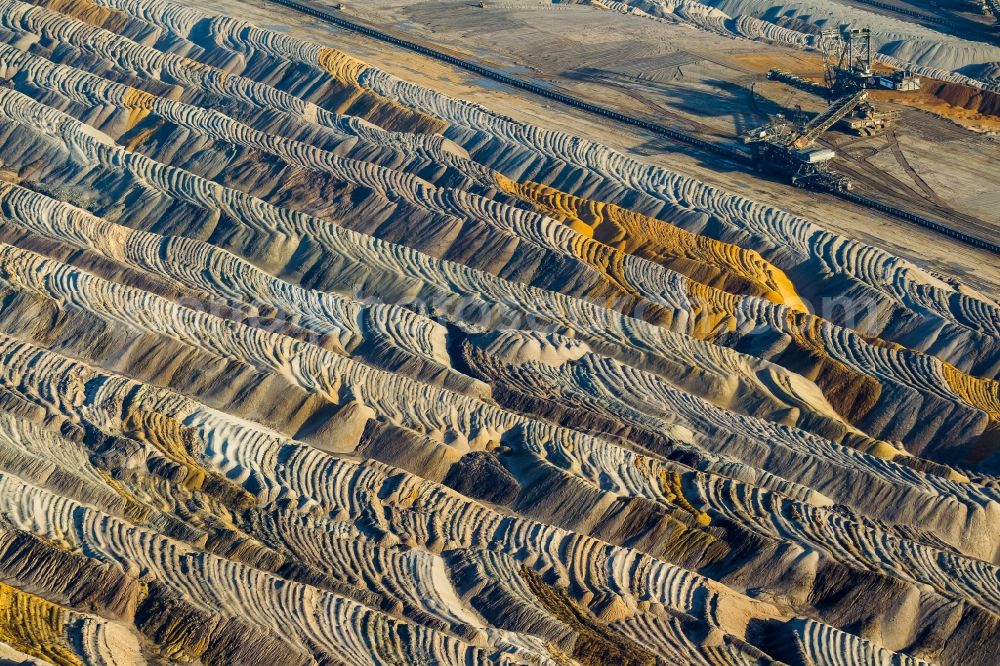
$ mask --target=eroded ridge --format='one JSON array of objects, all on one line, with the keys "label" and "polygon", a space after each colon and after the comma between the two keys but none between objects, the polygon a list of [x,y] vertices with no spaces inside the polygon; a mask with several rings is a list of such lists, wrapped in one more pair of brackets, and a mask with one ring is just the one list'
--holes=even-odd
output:
[{"label": "eroded ridge", "polygon": [[[390,664],[993,664],[1000,635],[1000,499],[998,472],[1000,320],[996,306],[897,258],[809,222],[571,136],[523,124],[392,77],[339,50],[157,0],[1,0],[0,25],[0,657],[17,663]],[[815,311],[816,299],[860,297],[873,304],[862,319]]]}]

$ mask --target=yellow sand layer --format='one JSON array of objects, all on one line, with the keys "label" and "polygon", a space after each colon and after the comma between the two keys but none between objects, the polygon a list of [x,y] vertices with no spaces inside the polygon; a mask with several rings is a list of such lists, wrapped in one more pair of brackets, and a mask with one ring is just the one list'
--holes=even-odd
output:
[{"label": "yellow sand layer", "polygon": [[942,363],[943,374],[948,385],[951,390],[969,404],[985,412],[993,422],[1000,422],[1000,382],[995,380],[971,376],[962,372],[950,364]]},{"label": "yellow sand layer", "polygon": [[104,28],[113,32],[120,34],[127,24],[129,17],[124,13],[114,9],[96,4],[91,0],[32,0],[32,3],[68,15],[95,26]]},{"label": "yellow sand layer", "polygon": [[124,97],[123,104],[129,111],[127,130],[131,130],[150,113],[156,97],[150,93],[133,88],[129,88]]},{"label": "yellow sand layer", "polygon": [[689,334],[700,339],[711,339],[725,333],[735,331],[737,322],[735,313],[739,296],[695,282],[689,280],[686,284],[687,290],[687,296],[691,306],[692,316],[688,329]]},{"label": "yellow sand layer", "polygon": [[201,490],[219,499],[228,506],[240,510],[244,510],[254,505],[254,497],[241,487],[216,473],[205,468],[195,457],[194,450],[202,447],[194,432],[175,419],[158,413],[129,408],[123,420],[124,431],[129,436],[149,443],[162,453],[164,457],[176,466],[172,481],[192,490]]},{"label": "yellow sand layer", "polygon": [[816,316],[787,313],[787,329],[793,341],[810,355],[814,365],[813,377],[806,373],[807,378],[813,378],[821,373],[825,374],[824,387],[824,394],[838,412],[848,417],[850,421],[855,422],[869,412],[876,404],[881,393],[881,383],[875,378],[852,368],[832,357],[827,350],[822,334],[823,320]]},{"label": "yellow sand layer", "polygon": [[0,640],[22,652],[61,666],[77,666],[83,664],[70,647],[67,632],[67,623],[70,618],[69,611],[44,599],[0,582]]},{"label": "yellow sand layer", "polygon": [[[358,116],[391,130],[424,133],[439,133],[448,125],[445,121],[422,112],[407,108],[396,102],[360,86],[357,81],[358,76],[369,65],[332,48],[322,48],[319,53],[317,64],[331,75],[338,84],[336,94],[322,105],[337,112]],[[122,12],[97,5],[91,0],[34,0],[37,4],[117,34],[122,33],[130,18]],[[183,64],[193,70],[209,73],[224,79],[228,74],[221,69],[184,57]],[[139,112],[130,117],[130,128],[142,119],[143,113]]]},{"label": "yellow sand layer", "polygon": [[448,126],[445,121],[423,112],[406,107],[373,91],[361,87],[358,82],[358,78],[369,66],[364,62],[335,49],[324,47],[318,52],[318,65],[336,81],[340,90],[336,100],[337,105],[334,110],[338,113],[357,115],[391,130],[430,134],[441,133]]},{"label": "yellow sand layer", "polygon": [[[819,384],[824,394],[840,415],[855,423],[875,406],[881,393],[881,384],[876,378],[847,366],[829,354],[822,333],[824,320],[813,315],[789,311],[786,316],[785,329],[803,358],[801,364],[793,369]],[[687,295],[691,304],[693,316],[689,328],[690,334],[701,339],[712,340],[718,336],[736,330],[736,296],[689,281]],[[968,404],[986,412],[994,422],[1000,423],[1000,382],[971,376],[946,363],[942,363],[946,382],[956,396]],[[887,443],[872,440],[868,453],[890,460],[902,453]],[[869,339],[868,343],[899,349],[905,349],[900,345],[877,339]]]},{"label": "yellow sand layer", "polygon": [[[822,335],[823,320],[813,315],[787,310],[783,327],[790,339],[788,358],[773,359],[817,384],[835,411],[850,423],[856,423],[876,404],[881,393],[881,385],[876,378],[851,368],[833,357],[827,350]],[[719,336],[737,330],[737,304],[739,297],[695,282],[687,282],[687,294],[692,310],[692,319],[688,328],[689,335],[706,340],[716,340]],[[888,444],[880,445],[873,440],[869,453],[891,459],[900,453]]]},{"label": "yellow sand layer", "polygon": [[548,186],[530,181],[520,183],[497,173],[496,179],[499,189],[533,205],[538,211],[563,222],[579,233],[623,252],[644,258],[686,275],[692,279],[729,292],[763,297],[804,312],[805,307],[790,281],[782,271],[765,260],[756,252],[686,231],[662,221],[612,204],[577,197]]},{"label": "yellow sand layer", "polygon": [[319,65],[339,82],[347,84],[356,84],[361,73],[368,67],[366,63],[333,48],[325,47],[320,49],[318,57]]},{"label": "yellow sand layer", "polygon": [[694,516],[698,524],[704,526],[708,526],[711,522],[711,517],[706,513],[695,508],[684,494],[683,489],[683,480],[682,475],[678,472],[668,472],[664,471],[661,475],[665,493],[668,500],[680,508]]}]

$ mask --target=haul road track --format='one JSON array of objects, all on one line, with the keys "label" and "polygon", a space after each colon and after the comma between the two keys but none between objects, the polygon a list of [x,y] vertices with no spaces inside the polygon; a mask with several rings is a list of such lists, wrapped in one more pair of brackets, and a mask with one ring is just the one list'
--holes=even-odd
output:
[{"label": "haul road track", "polygon": [[[620,113],[522,79],[517,78],[416,42],[411,41],[346,18],[339,14],[293,0],[269,0],[275,3],[335,25],[394,45],[449,64],[519,89],[548,98],[566,105],[625,124],[648,130],[748,167],[752,164],[751,156],[739,148],[707,140],[667,126]],[[912,212],[851,192],[829,192],[834,195],[851,202],[916,224],[978,248],[1000,255],[1000,244],[976,237]]]}]

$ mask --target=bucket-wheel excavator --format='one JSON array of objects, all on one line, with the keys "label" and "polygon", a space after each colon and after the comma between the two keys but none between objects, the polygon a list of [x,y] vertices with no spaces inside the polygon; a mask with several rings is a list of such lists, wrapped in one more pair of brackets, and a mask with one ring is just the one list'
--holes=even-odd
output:
[{"label": "bucket-wheel excavator", "polygon": [[873,70],[873,53],[870,28],[826,30],[819,35],[818,44],[824,55],[824,86],[774,68],[768,72],[768,79],[782,81],[811,93],[826,97],[834,108],[850,105],[850,112],[837,118],[842,128],[862,136],[870,136],[880,133],[890,127],[896,118],[894,113],[879,109],[867,98],[858,103],[851,104],[858,90],[885,89],[904,91],[911,91],[920,89],[920,79],[909,71],[899,71],[890,75],[876,74]]},{"label": "bucket-wheel excavator", "polygon": [[770,70],[767,78],[781,81],[829,99],[829,107],[806,124],[793,122],[782,115],[743,136],[743,142],[752,148],[755,169],[760,172],[787,175],[796,186],[832,191],[851,190],[851,183],[847,178],[830,170],[828,164],[835,156],[834,151],[813,145],[821,135],[838,124],[862,136],[870,136],[880,133],[892,125],[896,117],[894,113],[878,109],[869,98],[869,89],[917,90],[921,81],[910,72],[902,71],[889,75],[876,74],[873,69],[873,53],[870,28],[823,31],[819,37],[819,43],[824,55],[824,85],[775,69]]},{"label": "bucket-wheel excavator", "polygon": [[813,145],[817,138],[867,99],[867,91],[861,90],[846,98],[842,104],[831,105],[827,110],[804,125],[792,122],[783,116],[778,116],[767,124],[744,135],[743,140],[752,150],[754,169],[762,173],[769,173],[788,176],[794,186],[827,191],[846,191],[852,188],[850,180],[830,169],[828,164],[835,156],[834,150]]}]

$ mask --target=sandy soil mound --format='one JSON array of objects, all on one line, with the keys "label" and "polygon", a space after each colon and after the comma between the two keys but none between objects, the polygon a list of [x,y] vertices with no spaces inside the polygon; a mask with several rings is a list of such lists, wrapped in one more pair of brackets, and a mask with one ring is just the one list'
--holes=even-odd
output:
[{"label": "sandy soil mound", "polygon": [[[1000,314],[995,303],[869,245],[831,233],[809,221],[572,136],[525,124],[396,78],[334,48],[156,0],[0,0],[0,658],[62,664],[749,664],[993,664],[1000,639],[1000,382]],[[822,297],[866,304],[865,312],[815,312]]]}]

